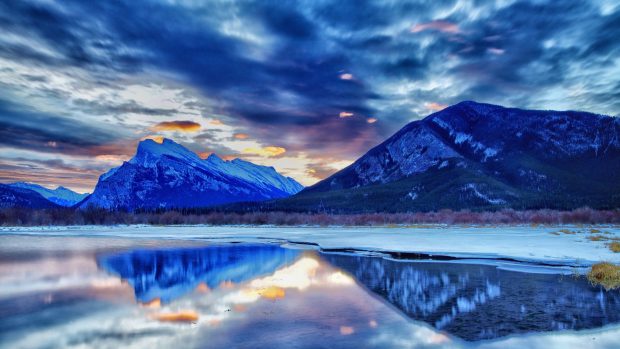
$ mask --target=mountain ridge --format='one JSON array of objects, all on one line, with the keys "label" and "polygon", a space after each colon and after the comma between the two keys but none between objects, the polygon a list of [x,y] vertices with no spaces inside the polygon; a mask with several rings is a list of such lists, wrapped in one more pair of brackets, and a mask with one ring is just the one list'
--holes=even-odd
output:
[{"label": "mountain ridge", "polygon": [[42,196],[41,194],[33,190],[19,187],[15,187],[5,184],[0,183],[0,208],[13,208],[18,207],[22,208],[45,209],[60,208],[61,206],[56,204]]},{"label": "mountain ridge", "polygon": [[35,183],[25,182],[14,182],[6,184],[14,188],[19,188],[31,190],[37,192],[46,199],[60,206],[69,207],[78,203],[87,197],[90,193],[78,193],[62,186],[59,186],[54,189],[47,188]]},{"label": "mountain ridge", "polygon": [[349,166],[293,196],[272,205],[296,210],[331,210],[336,212],[403,211],[449,209],[546,208],[568,209],[583,206],[604,208],[620,206],[620,136],[620,120],[612,117],[583,112],[524,110],[468,101],[464,101],[406,125],[382,143],[371,149]]},{"label": "mountain ridge", "polygon": [[140,142],[134,157],[120,166],[112,169],[101,175],[93,193],[77,206],[81,208],[95,206],[110,209],[125,209],[129,210],[142,209],[204,207],[234,202],[267,200],[289,196],[300,191],[303,187],[291,178],[282,176],[271,167],[256,165],[249,162],[233,161],[225,161],[213,154],[206,159],[201,159],[198,155],[169,139],[165,139],[160,143],[148,139]]}]

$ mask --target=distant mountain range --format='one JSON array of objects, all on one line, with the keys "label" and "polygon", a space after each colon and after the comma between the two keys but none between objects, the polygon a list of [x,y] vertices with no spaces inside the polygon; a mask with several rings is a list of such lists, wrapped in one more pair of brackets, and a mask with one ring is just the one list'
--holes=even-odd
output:
[{"label": "distant mountain range", "polygon": [[7,184],[14,188],[19,188],[24,189],[31,190],[39,194],[48,200],[58,205],[67,207],[72,206],[81,201],[89,195],[88,193],[81,194],[73,191],[64,187],[60,186],[55,189],[49,189],[37,184],[32,183],[18,182]]},{"label": "distant mountain range", "polygon": [[531,209],[545,208],[570,209],[585,206],[602,209],[620,207],[620,119],[583,112],[523,110],[467,101],[452,106],[409,124],[346,168],[306,189],[293,179],[281,175],[271,167],[260,166],[238,159],[226,162],[214,154],[203,160],[196,154],[166,138],[161,144],[151,140],[140,141],[135,157],[102,175],[92,194],[85,197],[62,188],[51,190],[29,184],[18,183],[0,187],[2,206],[20,205],[40,208],[45,206],[45,198],[53,205],[85,207],[94,206],[109,209],[159,209],[219,206],[224,210],[264,210],[350,212],[404,212],[455,209],[493,210],[502,208]]},{"label": "distant mountain range", "polygon": [[109,209],[125,209],[129,210],[142,209],[204,207],[239,202],[260,201],[287,197],[302,190],[303,186],[290,177],[285,177],[276,172],[273,167],[260,166],[240,159],[225,161],[214,154],[203,160],[195,153],[168,139],[164,139],[162,144],[148,139],[139,143],[135,156],[130,160],[100,176],[99,180],[92,194],[78,204],[80,208],[94,206]]},{"label": "distant mountain range", "polygon": [[71,207],[88,196],[88,193],[80,194],[60,186],[55,189],[49,189],[37,184],[21,182],[15,182],[7,184],[0,184],[0,208],[15,207],[27,207],[40,209],[44,208]]},{"label": "distant mountain range", "polygon": [[339,212],[396,211],[426,211],[446,208],[455,209],[540,208],[569,209],[584,206],[596,208],[609,208],[620,207],[620,119],[583,112],[524,110],[466,101],[447,108],[420,120],[412,122],[346,168],[290,198],[266,205],[269,209],[306,210],[325,210]]},{"label": "distant mountain range", "polygon": [[54,203],[44,197],[40,194],[30,189],[26,189],[19,187],[14,187],[10,185],[0,183],[0,208],[24,207],[38,209],[59,208],[61,206]]}]

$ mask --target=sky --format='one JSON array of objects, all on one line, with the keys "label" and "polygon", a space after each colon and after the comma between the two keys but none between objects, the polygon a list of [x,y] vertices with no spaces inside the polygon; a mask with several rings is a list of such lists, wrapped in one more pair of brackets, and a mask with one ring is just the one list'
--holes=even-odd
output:
[{"label": "sky", "polygon": [[92,191],[99,175],[131,158],[140,139],[169,137],[204,157],[214,152],[224,159],[240,158],[272,167],[307,186],[341,169],[408,123],[465,99],[530,109],[580,110],[615,116],[620,112],[620,3],[616,0],[518,1],[445,1],[277,0],[143,1],[21,0],[0,2],[0,182],[31,181],[50,187],[62,185],[81,192]]}]

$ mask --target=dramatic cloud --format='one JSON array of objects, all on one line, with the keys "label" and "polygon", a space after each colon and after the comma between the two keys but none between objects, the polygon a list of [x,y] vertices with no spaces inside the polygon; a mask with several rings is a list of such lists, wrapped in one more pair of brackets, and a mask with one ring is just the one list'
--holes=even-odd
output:
[{"label": "dramatic cloud", "polygon": [[1,160],[13,169],[0,168],[0,181],[13,176],[36,181],[42,161],[55,160],[46,164],[47,173],[62,173],[62,183],[92,183],[107,166],[117,166],[132,155],[139,139],[169,136],[202,156],[214,152],[226,158],[240,157],[274,167],[308,185],[342,167],[408,123],[465,99],[525,108],[585,110],[610,115],[620,115],[620,6],[613,0],[423,1],[330,1],[287,2],[266,0],[197,2],[152,0],[126,1],[45,1],[26,0],[0,2],[0,129]]},{"label": "dramatic cloud", "polygon": [[244,154],[255,155],[270,157],[274,157],[279,156],[285,153],[286,149],[281,147],[273,146],[265,146],[267,147],[257,148],[245,148],[243,151]]},{"label": "dramatic cloud", "polygon": [[439,111],[444,109],[448,106],[447,105],[434,102],[429,102],[431,103],[426,103],[425,106],[428,109],[432,111]]},{"label": "dramatic cloud", "polygon": [[157,132],[162,131],[169,131],[190,132],[196,132],[200,130],[201,126],[199,123],[191,121],[165,121],[159,123],[155,125],[150,129]]}]

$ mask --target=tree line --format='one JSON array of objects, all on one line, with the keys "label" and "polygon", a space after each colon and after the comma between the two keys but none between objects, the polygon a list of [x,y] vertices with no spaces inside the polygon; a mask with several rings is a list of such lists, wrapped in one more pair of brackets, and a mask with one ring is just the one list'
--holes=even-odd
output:
[{"label": "tree line", "polygon": [[547,209],[535,210],[520,210],[506,209],[492,212],[463,210],[455,211],[447,209],[430,212],[339,214],[309,212],[255,211],[233,212],[204,209],[162,209],[150,211],[142,210],[132,212],[119,210],[114,211],[93,207],[85,209],[58,208],[50,209],[32,209],[15,207],[0,209],[0,226],[89,225],[144,224],[155,225],[199,224],[214,225],[260,225],[293,226],[305,225],[316,226],[376,226],[434,224],[473,224],[490,225],[513,224],[620,224],[620,209],[608,210],[595,210],[588,207],[565,211]]}]

